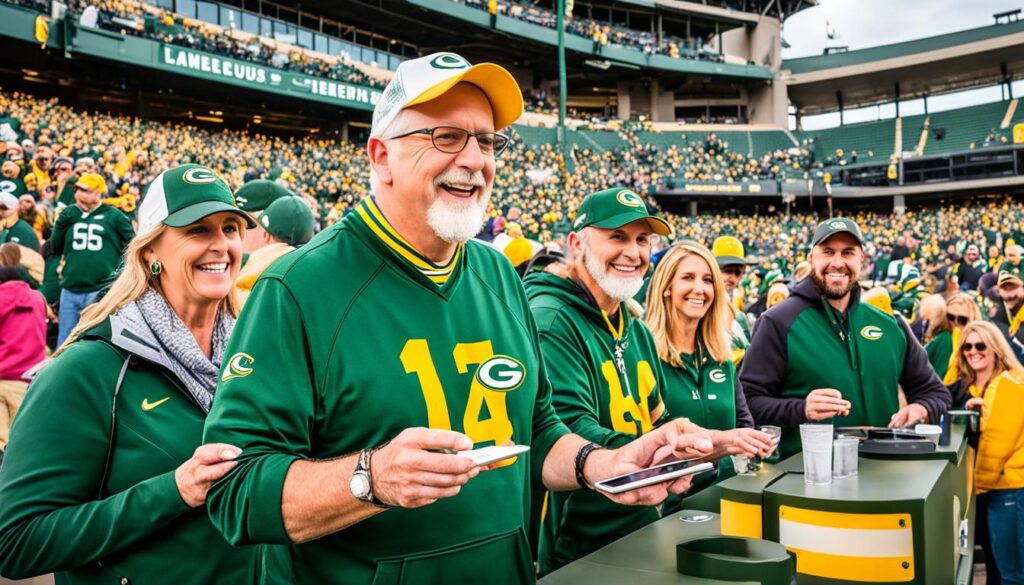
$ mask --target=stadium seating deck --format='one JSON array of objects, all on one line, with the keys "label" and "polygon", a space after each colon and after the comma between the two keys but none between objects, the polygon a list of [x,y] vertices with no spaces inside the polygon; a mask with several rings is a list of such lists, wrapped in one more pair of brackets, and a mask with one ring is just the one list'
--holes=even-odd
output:
[{"label": "stadium seating deck", "polygon": [[857,162],[872,160],[886,161],[893,152],[895,141],[895,121],[891,119],[880,121],[845,125],[840,127],[811,131],[804,131],[795,133],[802,142],[809,138],[816,138],[816,159],[822,161],[830,157],[836,157],[836,150],[842,150],[848,160],[853,151],[857,151]]},{"label": "stadium seating deck", "polygon": [[[975,148],[982,147],[991,132],[995,131],[995,143],[999,143],[999,136],[1010,138],[1014,121],[1005,129],[999,128],[1011,102],[1007,101],[996,102],[940,112],[903,117],[903,151],[912,151],[917,146],[925,119],[929,119],[929,133],[923,155],[940,154],[970,149],[973,143]],[[1019,123],[1024,117],[1020,112],[1015,112],[1013,119]],[[936,138],[936,132],[945,132],[942,141]]]}]

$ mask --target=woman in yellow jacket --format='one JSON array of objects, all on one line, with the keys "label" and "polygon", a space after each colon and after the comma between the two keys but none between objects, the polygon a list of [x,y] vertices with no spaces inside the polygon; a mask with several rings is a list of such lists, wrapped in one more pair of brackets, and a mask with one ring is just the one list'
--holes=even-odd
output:
[{"label": "woman in yellow jacket", "polygon": [[975,320],[964,327],[955,358],[965,388],[970,395],[966,403],[968,408],[981,408],[980,436],[975,467],[975,482],[979,496],[986,499],[989,544],[1003,584],[1024,584],[1024,370],[995,324]]}]

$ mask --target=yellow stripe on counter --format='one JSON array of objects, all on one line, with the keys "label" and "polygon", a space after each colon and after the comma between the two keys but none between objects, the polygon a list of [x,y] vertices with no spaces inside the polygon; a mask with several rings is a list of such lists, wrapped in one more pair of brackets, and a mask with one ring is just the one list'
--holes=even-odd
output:
[{"label": "yellow stripe on counter", "polygon": [[799,508],[787,506],[780,506],[779,511],[780,521],[784,520],[796,523],[835,528],[882,530],[903,530],[911,528],[911,514],[860,514],[832,512]]},{"label": "yellow stripe on counter", "polygon": [[902,557],[881,557],[873,558],[845,556],[819,553],[792,547],[786,547],[797,555],[797,573],[807,575],[845,581],[879,583],[908,582],[914,579],[914,561],[912,556]]},{"label": "yellow stripe on counter", "polygon": [[759,539],[763,538],[762,513],[761,505],[735,502],[722,498],[720,504],[721,535],[744,537]]}]

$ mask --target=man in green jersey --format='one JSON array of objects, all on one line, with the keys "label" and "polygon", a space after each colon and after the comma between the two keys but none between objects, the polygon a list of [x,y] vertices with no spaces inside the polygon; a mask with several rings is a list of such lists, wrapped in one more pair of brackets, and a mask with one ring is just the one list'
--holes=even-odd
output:
[{"label": "man in green jersey", "polygon": [[[469,240],[482,229],[498,155],[509,140],[494,130],[509,126],[522,112],[521,92],[509,72],[493,64],[475,65],[449,52],[403,62],[375,108],[368,146],[373,194],[344,219],[267,269],[255,286],[234,331],[205,434],[206,440],[225,440],[244,449],[234,471],[211,489],[207,502],[213,522],[233,544],[293,543],[294,583],[529,583],[536,578],[525,531],[532,483],[560,492],[649,465],[657,454],[707,452],[713,447],[703,436],[682,433],[674,421],[619,449],[602,449],[565,429],[552,408],[547,373],[523,287],[508,260],[488,246]],[[531,451],[483,470],[468,458],[448,452],[508,443],[529,445]],[[685,478],[613,496],[622,503],[654,504],[690,485]]]},{"label": "man in green jersey", "polygon": [[[671,236],[671,229],[665,220],[649,214],[642,198],[632,190],[620,187],[593,193],[581,201],[569,239],[570,263],[551,265],[545,272],[531,273],[525,280],[526,290],[539,332],[545,363],[559,365],[548,369],[554,409],[570,430],[607,448],[627,444],[668,418],[660,393],[663,374],[655,342],[643,321],[630,312],[628,302],[638,291],[649,266],[652,235]],[[658,507],[621,506],[591,491],[551,493],[540,535],[538,565],[542,576],[660,518]],[[706,433],[716,446],[723,446],[736,437],[725,432]],[[753,441],[760,437],[764,455],[769,453],[772,445],[768,437],[751,430]],[[706,432],[698,426],[687,424],[684,428],[692,432]],[[751,444],[749,455],[759,453]]]},{"label": "man in green jersey", "polygon": [[118,268],[125,248],[134,235],[134,229],[129,219],[120,210],[102,203],[101,199],[107,192],[106,182],[101,175],[86,173],[76,182],[75,204],[65,208],[57,218],[49,241],[53,255],[65,259],[61,280],[58,345],[62,344],[79,320],[81,311],[96,300],[100,292]]},{"label": "man in green jersey", "polygon": [[747,267],[744,248],[742,242],[733,236],[720,236],[713,241],[712,250],[721,272],[726,291],[729,297],[729,307],[733,318],[729,331],[732,343],[732,359],[734,364],[739,365],[749,345],[754,320],[744,310],[746,301],[743,289],[739,285],[745,274]]},{"label": "man in green jersey", "polygon": [[19,216],[19,199],[8,193],[0,192],[0,244],[12,242],[26,247],[38,252],[40,248],[38,237],[32,227]]}]

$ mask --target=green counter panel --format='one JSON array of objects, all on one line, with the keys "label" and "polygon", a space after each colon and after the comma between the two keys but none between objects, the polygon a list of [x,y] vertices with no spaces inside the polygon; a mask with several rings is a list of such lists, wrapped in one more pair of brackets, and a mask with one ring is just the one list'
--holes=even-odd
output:
[{"label": "green counter panel", "polygon": [[[733,477],[683,501],[685,509],[722,511],[711,523],[693,524],[681,521],[676,513],[617,541],[543,578],[542,584],[584,583],[588,585],[631,584],[705,583],[678,574],[675,569],[675,547],[679,542],[708,534],[762,531],[759,537],[789,545],[796,542],[814,551],[789,548],[798,554],[797,581],[798,585],[832,585],[852,583],[877,583],[925,585],[969,584],[972,572],[974,505],[972,475],[973,451],[967,447],[965,426],[955,425],[950,446],[910,459],[860,457],[858,477],[834,481],[828,486],[805,485],[801,454],[774,465],[765,464],[757,474]],[[760,507],[760,519],[749,517]],[[738,509],[745,517],[735,518]]]},{"label": "green counter panel", "polygon": [[673,514],[567,566],[540,579],[541,585],[633,585],[638,584],[661,585],[756,585],[757,581],[744,582],[712,580],[685,576],[676,571],[676,545],[683,541],[703,536],[718,535],[720,530],[719,517],[713,514],[711,520],[701,523],[688,523],[679,519],[679,514]]}]

